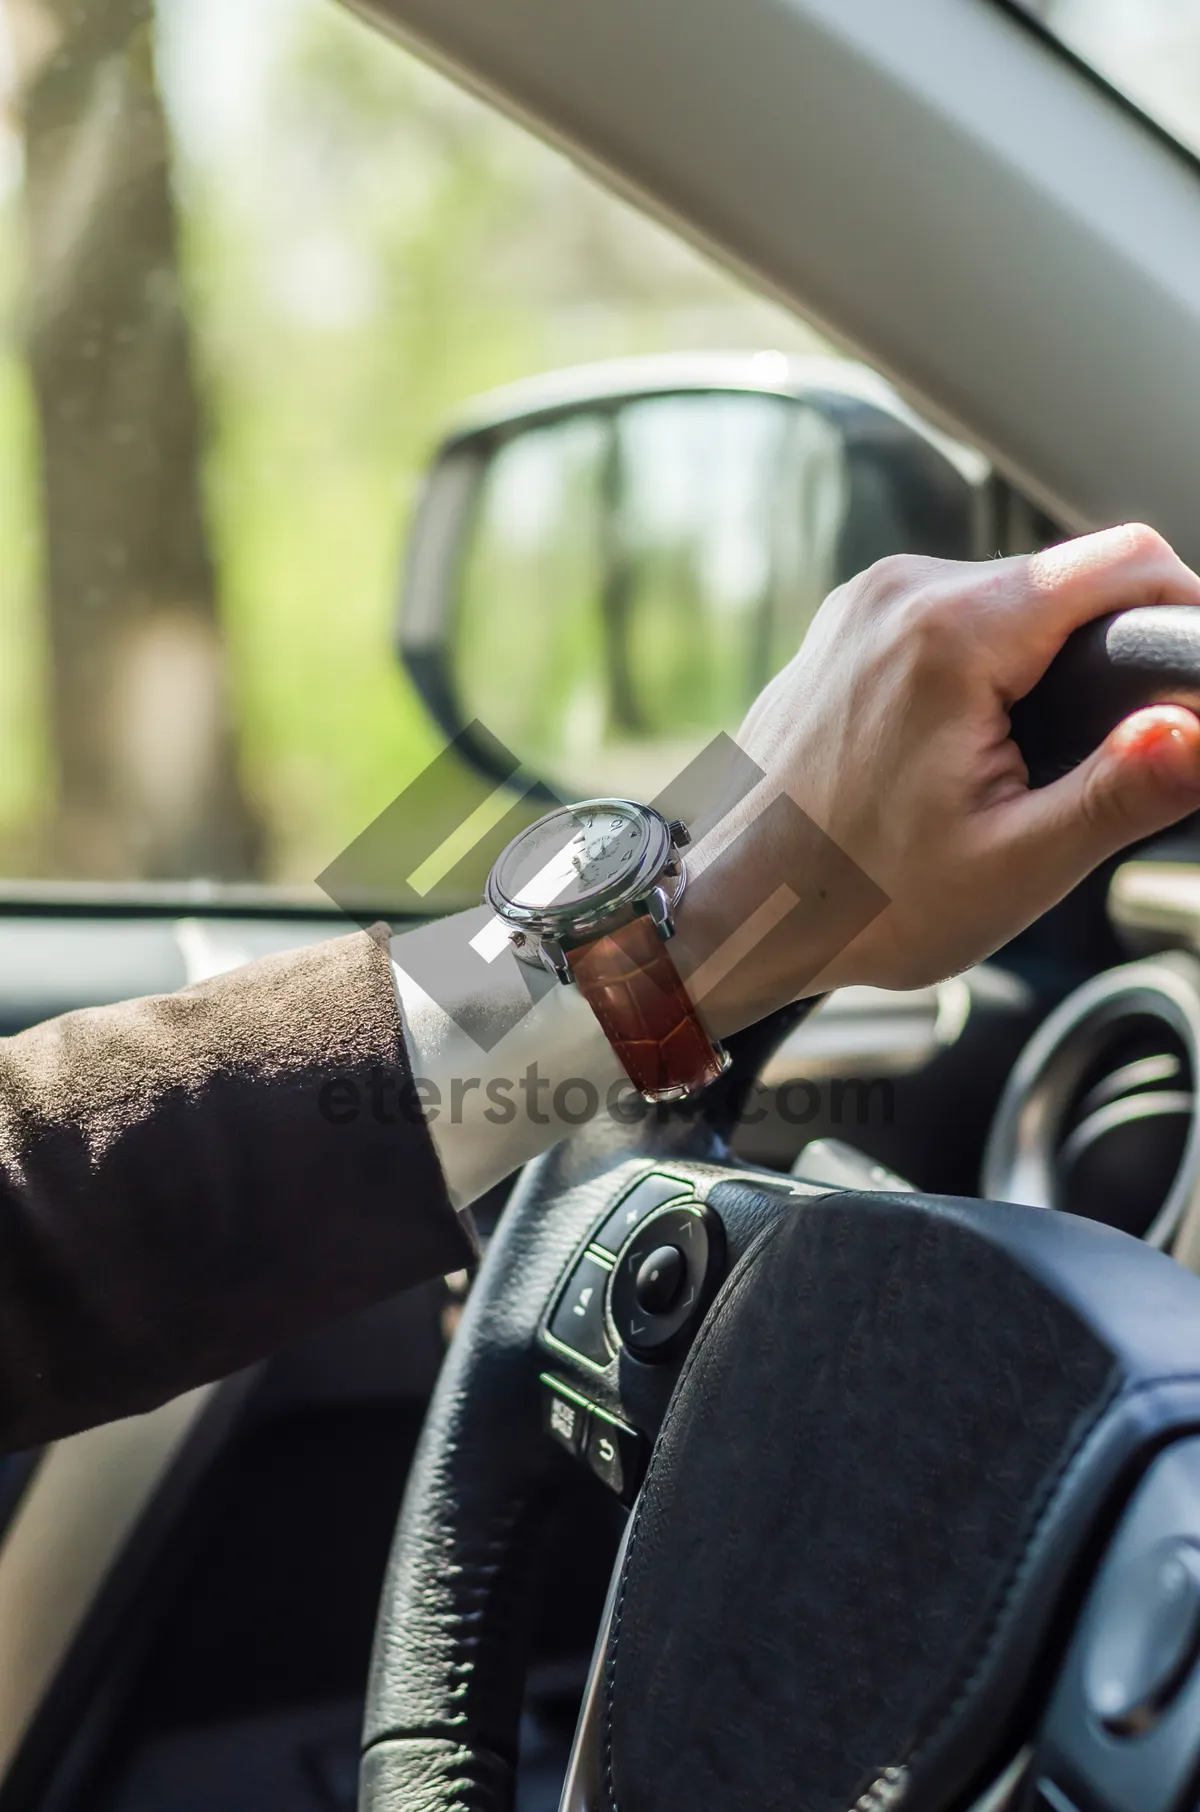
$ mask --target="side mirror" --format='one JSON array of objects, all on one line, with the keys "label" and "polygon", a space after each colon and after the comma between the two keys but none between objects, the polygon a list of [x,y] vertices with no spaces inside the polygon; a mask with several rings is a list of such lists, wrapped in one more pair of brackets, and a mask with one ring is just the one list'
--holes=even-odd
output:
[{"label": "side mirror", "polygon": [[768,354],[635,359],[564,373],[502,391],[442,444],[429,472],[411,538],[400,620],[401,657],[437,721],[480,770],[501,779],[489,734],[565,797],[605,794],[649,798],[719,731],[734,731],[759,689],[796,651],[823,596],[883,555],[908,551],[966,560],[1043,545],[1057,530],[996,477],[985,458],[922,423],[882,379],[849,364]]}]

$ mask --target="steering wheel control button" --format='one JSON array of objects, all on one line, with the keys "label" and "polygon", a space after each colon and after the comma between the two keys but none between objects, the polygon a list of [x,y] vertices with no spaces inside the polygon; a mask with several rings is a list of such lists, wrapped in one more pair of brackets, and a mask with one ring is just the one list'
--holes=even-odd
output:
[{"label": "steering wheel control button", "polygon": [[666,1203],[690,1195],[690,1186],[682,1180],[662,1175],[650,1175],[636,1185],[609,1214],[594,1237],[593,1244],[615,1256],[635,1229],[648,1215]]},{"label": "steering wheel control button", "polygon": [[646,1442],[638,1432],[601,1410],[593,1408],[587,1431],[585,1453],[586,1461],[594,1475],[626,1504],[631,1503],[640,1485],[645,1466]]},{"label": "steering wheel control button", "polygon": [[553,1339],[596,1366],[607,1366],[612,1356],[605,1326],[604,1305],[609,1276],[609,1268],[590,1254],[585,1254],[576,1264],[550,1321],[549,1332]]},{"label": "steering wheel control button", "polygon": [[1109,1581],[1090,1642],[1085,1665],[1084,1690],[1090,1710],[1111,1734],[1122,1738],[1144,1735],[1169,1708],[1200,1654],[1200,1547],[1185,1539],[1171,1539],[1136,1559]]},{"label": "steering wheel control button", "polygon": [[654,1250],[642,1263],[635,1278],[635,1296],[639,1307],[650,1315],[668,1314],[683,1291],[687,1273],[687,1264],[683,1254],[677,1246],[663,1246]]},{"label": "steering wheel control button", "polygon": [[590,1405],[558,1380],[546,1374],[541,1374],[543,1422],[544,1430],[573,1457],[580,1457],[584,1450],[587,1434]]},{"label": "steering wheel control button", "polygon": [[614,1329],[625,1347],[638,1358],[650,1361],[665,1360],[685,1349],[710,1302],[723,1269],[725,1253],[724,1229],[714,1211],[695,1202],[662,1208],[643,1221],[621,1251],[610,1283],[609,1306]]}]

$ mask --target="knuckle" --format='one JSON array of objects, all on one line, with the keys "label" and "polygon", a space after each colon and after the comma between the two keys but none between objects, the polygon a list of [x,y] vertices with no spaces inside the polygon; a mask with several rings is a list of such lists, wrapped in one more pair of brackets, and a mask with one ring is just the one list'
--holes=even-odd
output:
[{"label": "knuckle", "polygon": [[922,589],[914,591],[904,598],[894,612],[893,623],[897,640],[925,665],[934,664],[947,657],[958,648],[959,618],[952,601],[934,591]]},{"label": "knuckle", "polygon": [[1172,555],[1172,550],[1163,536],[1150,525],[1140,521],[1123,524],[1120,532],[1127,551],[1135,557],[1148,560],[1161,559],[1164,555]]},{"label": "knuckle", "polygon": [[927,578],[929,562],[918,556],[906,553],[894,553],[882,557],[873,563],[860,577],[862,595],[873,604],[887,604],[908,595]]}]

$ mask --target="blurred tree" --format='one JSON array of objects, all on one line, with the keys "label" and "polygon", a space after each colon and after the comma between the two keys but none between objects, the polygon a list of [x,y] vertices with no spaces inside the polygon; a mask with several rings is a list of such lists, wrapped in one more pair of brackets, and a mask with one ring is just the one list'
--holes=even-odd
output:
[{"label": "blurred tree", "polygon": [[58,774],[58,806],[43,858],[52,868],[78,876],[244,875],[257,867],[259,832],[239,787],[210,550],[202,508],[201,426],[181,296],[168,132],[156,81],[153,0],[5,0],[16,54],[24,144],[29,358],[39,415],[45,582],[52,660],[52,735]]}]

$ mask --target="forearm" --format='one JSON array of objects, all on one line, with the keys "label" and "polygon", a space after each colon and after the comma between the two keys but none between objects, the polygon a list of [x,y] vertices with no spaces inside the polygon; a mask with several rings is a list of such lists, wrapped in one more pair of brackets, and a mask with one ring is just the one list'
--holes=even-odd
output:
[{"label": "forearm", "polygon": [[[132,1413],[260,1358],[325,1321],[470,1261],[472,1245],[450,1205],[411,1085],[385,945],[362,934],[255,964],[179,994],[65,1016],[0,1044],[0,1447],[24,1447],[94,1422]],[[388,1114],[368,1110],[372,1092],[387,1083]],[[353,1098],[364,1104],[354,1115],[337,1105]]]},{"label": "forearm", "polygon": [[[405,936],[386,942],[360,934],[241,968],[178,994],[67,1015],[0,1044],[0,1450],[30,1446],[98,1421],[134,1413],[261,1358],[330,1319],[472,1260],[475,1247],[454,1206],[463,1206],[587,1118],[630,1098],[617,1062],[583,999],[556,984],[488,1054],[404,974]],[[508,952],[491,965],[466,1002],[476,1029],[511,1018],[528,996]]]}]

